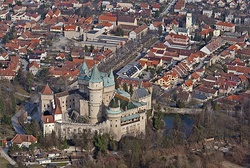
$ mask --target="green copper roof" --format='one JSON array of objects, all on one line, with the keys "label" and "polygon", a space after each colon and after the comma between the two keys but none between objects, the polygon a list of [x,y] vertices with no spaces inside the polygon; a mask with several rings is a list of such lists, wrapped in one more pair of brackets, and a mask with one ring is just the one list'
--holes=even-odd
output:
[{"label": "green copper roof", "polygon": [[109,78],[113,79],[114,77],[113,70],[111,69],[109,76]]},{"label": "green copper roof", "polygon": [[102,79],[99,71],[96,65],[94,65],[91,75],[89,82],[93,83],[97,83],[102,82]]},{"label": "green copper roof", "polygon": [[130,120],[137,118],[141,117],[139,116],[141,115],[137,113],[137,114],[130,115],[126,117],[122,117],[121,119],[121,123],[122,122]]},{"label": "green copper roof", "polygon": [[89,72],[88,66],[87,65],[85,61],[82,63],[82,65],[80,71],[80,75],[84,76],[88,74]]}]

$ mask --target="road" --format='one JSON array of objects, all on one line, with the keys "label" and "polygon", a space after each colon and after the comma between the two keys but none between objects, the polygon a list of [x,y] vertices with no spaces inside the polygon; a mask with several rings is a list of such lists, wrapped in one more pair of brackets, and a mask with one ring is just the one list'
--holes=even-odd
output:
[{"label": "road", "polygon": [[130,61],[134,59],[135,55],[139,52],[155,38],[157,32],[153,31],[148,31],[148,33],[141,39],[143,40],[132,40],[128,41],[126,45],[123,47],[118,49],[117,51],[112,58],[102,63],[98,66],[100,71],[105,72],[109,72],[111,69],[112,68],[113,70],[118,69],[123,65]]},{"label": "road", "polygon": [[0,155],[10,163],[11,165],[15,165],[17,163],[7,155],[1,147],[0,149]]},{"label": "road", "polygon": [[23,128],[20,124],[18,120],[18,117],[22,115],[24,111],[22,110],[20,110],[12,117],[11,122],[12,120],[12,124],[16,133],[19,134],[25,134],[25,130]]},{"label": "road", "polygon": [[160,14],[160,18],[161,17],[169,13],[170,10],[173,6],[178,0],[172,0],[168,5],[166,9]]}]

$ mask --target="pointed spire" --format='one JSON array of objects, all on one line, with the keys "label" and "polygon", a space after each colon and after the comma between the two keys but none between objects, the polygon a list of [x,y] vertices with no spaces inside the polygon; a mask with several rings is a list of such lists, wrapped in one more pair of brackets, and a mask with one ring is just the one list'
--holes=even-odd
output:
[{"label": "pointed spire", "polygon": [[53,93],[53,92],[49,86],[48,83],[47,83],[45,87],[41,93],[44,95],[52,95]]},{"label": "pointed spire", "polygon": [[96,83],[102,82],[101,76],[96,64],[95,64],[93,68],[89,82]]},{"label": "pointed spire", "polygon": [[80,71],[80,75],[84,76],[88,74],[89,72],[88,65],[87,67],[86,61],[84,58],[84,62],[82,64]]},{"label": "pointed spire", "polygon": [[109,78],[112,78],[113,80],[114,76],[112,68],[109,74]]}]

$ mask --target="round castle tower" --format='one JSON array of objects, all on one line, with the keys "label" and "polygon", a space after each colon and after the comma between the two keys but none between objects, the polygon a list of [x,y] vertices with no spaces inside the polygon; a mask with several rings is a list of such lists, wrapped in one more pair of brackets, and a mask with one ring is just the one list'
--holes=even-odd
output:
[{"label": "round castle tower", "polygon": [[119,140],[121,137],[121,115],[120,102],[114,99],[112,99],[110,103],[110,105],[108,109],[106,109],[106,113],[109,121],[110,121],[110,129],[112,136],[113,134],[114,139],[115,139]]},{"label": "round castle tower", "polygon": [[88,86],[89,92],[89,111],[90,123],[94,124],[98,122],[102,121],[103,116],[102,113],[102,109],[103,91],[103,81],[101,77],[100,73],[96,65],[94,65],[89,82],[89,88]]}]

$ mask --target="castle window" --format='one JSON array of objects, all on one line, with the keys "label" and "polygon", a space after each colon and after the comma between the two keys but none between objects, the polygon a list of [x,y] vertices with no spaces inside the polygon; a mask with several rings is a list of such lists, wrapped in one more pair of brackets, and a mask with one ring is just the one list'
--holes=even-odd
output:
[{"label": "castle window", "polygon": [[112,124],[109,126],[112,127]]},{"label": "castle window", "polygon": [[73,100],[74,102],[74,99]]},{"label": "castle window", "polygon": [[69,100],[70,102],[72,101],[70,100]]},{"label": "castle window", "polygon": [[143,117],[142,118],[143,120]]},{"label": "castle window", "polygon": [[44,106],[45,107],[46,107],[45,103]]},{"label": "castle window", "polygon": [[117,128],[117,125],[116,126]]},{"label": "castle window", "polygon": [[61,102],[64,103],[64,101]]},{"label": "castle window", "polygon": [[117,120],[116,121],[117,123]]}]

